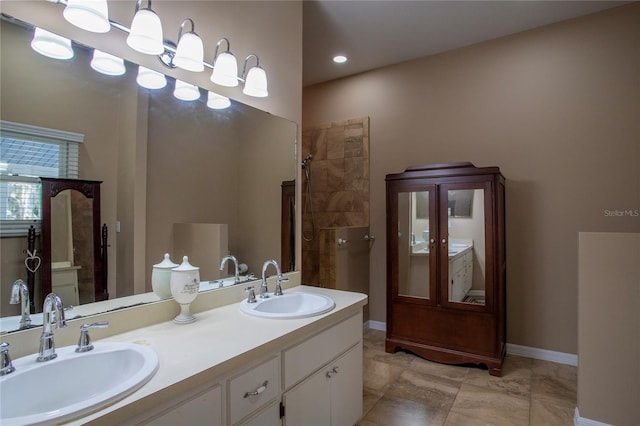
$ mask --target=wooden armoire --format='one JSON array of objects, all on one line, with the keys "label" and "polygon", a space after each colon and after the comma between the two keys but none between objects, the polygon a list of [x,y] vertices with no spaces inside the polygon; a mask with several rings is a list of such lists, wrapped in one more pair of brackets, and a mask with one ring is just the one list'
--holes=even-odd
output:
[{"label": "wooden armoire", "polygon": [[500,376],[506,345],[505,180],[498,167],[477,167],[468,162],[409,167],[402,173],[386,175],[387,225],[387,325],[386,352],[393,352],[403,349],[430,360],[450,364],[474,363],[487,366],[490,374]]}]

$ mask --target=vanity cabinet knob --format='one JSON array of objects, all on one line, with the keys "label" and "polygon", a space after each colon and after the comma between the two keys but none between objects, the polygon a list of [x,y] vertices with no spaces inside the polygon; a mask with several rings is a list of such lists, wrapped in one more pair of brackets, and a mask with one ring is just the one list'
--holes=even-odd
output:
[{"label": "vanity cabinet knob", "polygon": [[339,368],[338,366],[334,366],[333,368],[326,373],[326,375],[328,378],[332,378],[335,375],[339,373]]},{"label": "vanity cabinet knob", "polygon": [[244,398],[248,398],[252,396],[256,396],[262,394],[267,388],[268,384],[268,380],[265,380],[262,385],[255,390],[256,391],[251,391],[247,392],[244,394]]}]

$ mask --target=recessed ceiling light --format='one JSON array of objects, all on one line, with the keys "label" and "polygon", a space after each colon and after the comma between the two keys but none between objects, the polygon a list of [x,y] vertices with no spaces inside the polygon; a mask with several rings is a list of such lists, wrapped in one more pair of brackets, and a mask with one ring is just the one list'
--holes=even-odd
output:
[{"label": "recessed ceiling light", "polygon": [[334,57],[333,60],[336,63],[343,63],[347,61],[347,57],[343,55],[338,55]]}]

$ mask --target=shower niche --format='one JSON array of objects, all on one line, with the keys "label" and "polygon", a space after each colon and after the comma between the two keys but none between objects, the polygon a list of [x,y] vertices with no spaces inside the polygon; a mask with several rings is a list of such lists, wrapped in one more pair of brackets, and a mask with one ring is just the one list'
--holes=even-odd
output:
[{"label": "shower niche", "polygon": [[387,328],[386,351],[407,350],[427,359],[448,364],[472,363],[486,365],[491,375],[500,375],[505,351],[506,325],[505,291],[506,279],[504,211],[504,178],[497,167],[478,168],[467,162],[410,167],[402,173],[387,175]]}]

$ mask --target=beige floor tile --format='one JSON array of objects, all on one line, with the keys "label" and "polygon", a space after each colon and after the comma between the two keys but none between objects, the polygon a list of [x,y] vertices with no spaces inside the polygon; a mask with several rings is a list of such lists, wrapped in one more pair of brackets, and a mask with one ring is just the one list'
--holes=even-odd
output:
[{"label": "beige floor tile", "polygon": [[365,387],[363,390],[363,417],[366,417],[367,414],[371,409],[380,399],[384,393],[382,392],[374,392],[370,390]]},{"label": "beige floor tile", "polygon": [[410,366],[408,367],[410,370],[439,377],[461,382],[465,380],[470,369],[468,367],[443,364],[423,359],[416,356],[411,362]]},{"label": "beige floor tile", "polygon": [[512,426],[529,424],[529,398],[517,396],[463,383],[459,391],[445,424],[450,425],[499,425]]},{"label": "beige floor tile", "polygon": [[531,390],[532,396],[550,396],[558,399],[562,399],[567,402],[575,405],[577,400],[577,367],[540,360],[532,360],[532,381]]},{"label": "beige floor tile", "polygon": [[434,411],[429,407],[414,401],[395,397],[390,395],[385,395],[380,399],[359,424],[359,426],[429,426],[443,425],[447,413],[440,410]]},{"label": "beige floor tile", "polygon": [[560,426],[569,426],[574,425],[575,404],[570,402],[565,399],[561,399],[549,396],[537,396],[533,395],[531,398],[531,405],[530,426],[545,426],[549,425]]},{"label": "beige floor tile", "polygon": [[529,397],[531,390],[532,368],[532,359],[518,356],[507,356],[502,367],[502,377],[491,376],[486,370],[470,368],[464,382],[476,386],[523,397]]},{"label": "beige floor tile", "polygon": [[382,394],[387,390],[391,383],[398,379],[404,370],[404,367],[396,365],[392,363],[378,361],[373,358],[369,358],[365,357],[363,366],[364,388],[374,393]]}]

